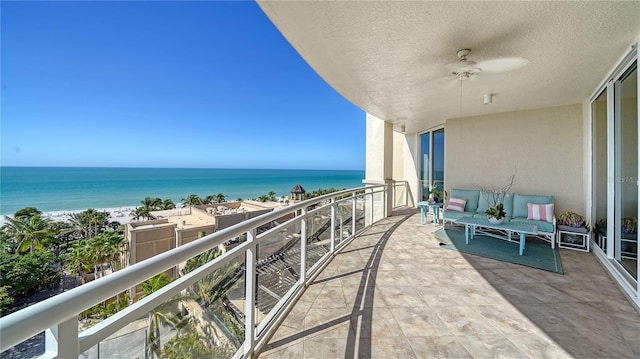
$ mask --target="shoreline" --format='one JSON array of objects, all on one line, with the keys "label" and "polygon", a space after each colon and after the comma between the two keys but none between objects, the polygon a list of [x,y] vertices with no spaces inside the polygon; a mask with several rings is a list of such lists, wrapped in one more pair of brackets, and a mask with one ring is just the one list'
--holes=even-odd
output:
[{"label": "shoreline", "polygon": [[[117,222],[121,224],[125,224],[130,222],[134,219],[130,214],[137,206],[119,206],[121,207],[99,208],[95,208],[93,209],[99,212],[109,212],[109,222]],[[79,210],[70,210],[44,211],[42,213],[42,217],[55,221],[59,221],[64,222],[69,221],[71,214],[78,213],[88,210],[89,208]],[[6,222],[5,217],[13,217],[13,214],[9,215],[0,215],[0,226],[3,226]]]}]

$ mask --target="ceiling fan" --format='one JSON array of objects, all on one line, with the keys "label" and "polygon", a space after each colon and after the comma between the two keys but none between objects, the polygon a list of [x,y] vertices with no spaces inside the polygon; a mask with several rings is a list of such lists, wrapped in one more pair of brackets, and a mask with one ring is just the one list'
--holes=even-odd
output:
[{"label": "ceiling fan", "polygon": [[445,67],[449,72],[450,75],[460,80],[464,80],[477,75],[482,72],[495,73],[507,72],[515,70],[525,66],[530,63],[527,59],[520,57],[506,57],[491,59],[478,63],[467,58],[471,52],[471,49],[461,49],[456,54],[459,59],[458,61],[445,65]]}]

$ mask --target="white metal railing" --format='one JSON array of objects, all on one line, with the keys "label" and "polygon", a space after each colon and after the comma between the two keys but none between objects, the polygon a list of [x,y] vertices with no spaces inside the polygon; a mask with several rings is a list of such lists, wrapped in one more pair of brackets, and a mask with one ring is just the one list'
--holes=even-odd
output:
[{"label": "white metal railing", "polygon": [[[42,358],[70,358],[77,357],[129,324],[141,318],[176,295],[182,293],[199,281],[227,265],[235,263],[244,263],[244,274],[240,280],[244,282],[244,340],[234,357],[249,357],[261,347],[283,318],[283,315],[302,293],[306,284],[322,270],[338,250],[354,238],[356,234],[387,216],[387,203],[392,200],[391,207],[407,205],[406,184],[399,182],[392,186],[382,185],[367,186],[333,193],[295,204],[243,222],[151,258],[109,275],[53,297],[0,319],[0,347],[3,352],[45,330],[45,353]],[[90,328],[80,333],[78,329],[78,315],[91,307],[130,289],[155,275],[177,266],[195,256],[246,233],[246,241],[220,256]],[[299,253],[300,261],[293,264],[300,267],[291,269],[298,277],[273,307],[258,320],[258,307],[257,293],[261,284],[262,274],[258,274],[259,267],[269,263],[270,257],[261,257],[261,253],[271,242],[278,243],[280,237],[291,239],[285,245],[293,246],[291,253]],[[326,249],[326,253],[312,253],[307,233],[309,228],[316,231],[310,235],[312,240],[318,240],[319,231],[328,231],[330,243],[320,246],[314,245],[312,250]],[[295,213],[295,217],[258,235],[258,228]]]}]

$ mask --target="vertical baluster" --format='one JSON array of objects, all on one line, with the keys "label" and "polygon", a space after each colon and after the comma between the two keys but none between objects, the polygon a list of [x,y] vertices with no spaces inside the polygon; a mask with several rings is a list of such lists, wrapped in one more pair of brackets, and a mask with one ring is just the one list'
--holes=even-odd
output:
[{"label": "vertical baluster", "polygon": [[253,244],[246,250],[245,267],[245,331],[244,354],[245,359],[253,356],[255,341],[255,308],[257,281],[256,272],[257,250],[255,242],[256,228],[253,228],[247,232],[247,241]]},{"label": "vertical baluster", "polygon": [[352,201],[352,228],[351,237],[355,236],[356,230],[356,209],[357,195],[355,191],[353,192]]},{"label": "vertical baluster", "polygon": [[331,211],[331,235],[330,252],[333,254],[335,251],[335,244],[336,240],[335,236],[336,230],[336,219],[337,207],[336,198],[334,197],[332,198]]},{"label": "vertical baluster", "polygon": [[300,279],[302,284],[306,284],[307,280],[306,269],[307,247],[307,208],[303,208],[301,211],[301,252],[300,275]]}]

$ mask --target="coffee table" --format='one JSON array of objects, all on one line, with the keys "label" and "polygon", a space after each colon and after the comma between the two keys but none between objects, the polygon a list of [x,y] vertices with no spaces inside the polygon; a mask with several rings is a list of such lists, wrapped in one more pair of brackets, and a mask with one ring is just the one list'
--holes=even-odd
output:
[{"label": "coffee table", "polygon": [[[465,241],[468,246],[469,242],[469,238],[473,239],[477,231],[485,235],[500,239],[514,242],[511,238],[511,233],[519,234],[519,255],[523,255],[525,247],[525,241],[526,235],[537,235],[538,233],[537,226],[519,223],[514,223],[492,224],[487,218],[481,217],[464,217],[455,221],[456,223],[465,225]],[[498,232],[492,232],[482,231],[482,229],[491,229],[506,232],[506,234],[502,235]]]}]

